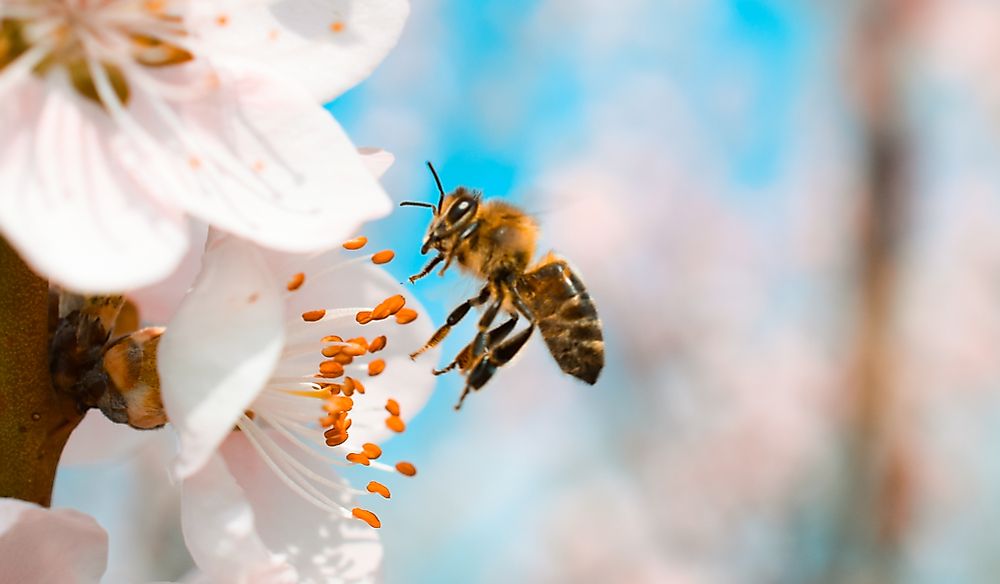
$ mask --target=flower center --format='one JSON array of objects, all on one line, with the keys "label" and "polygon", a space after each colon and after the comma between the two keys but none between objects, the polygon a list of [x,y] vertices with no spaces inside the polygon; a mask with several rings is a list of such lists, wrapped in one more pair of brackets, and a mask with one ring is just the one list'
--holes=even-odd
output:
[{"label": "flower center", "polygon": [[[349,338],[331,333],[346,320],[356,332],[355,324],[386,331],[385,324],[374,324],[394,317],[396,325],[406,325],[417,317],[416,311],[406,306],[406,298],[395,293],[370,308],[315,308],[301,313],[288,322],[287,336],[290,340],[278,369],[246,415],[237,424],[282,481],[306,500],[327,511],[358,519],[377,529],[382,524],[375,513],[362,507],[347,508],[347,501],[337,497],[345,488],[297,459],[301,457],[349,465],[356,465],[409,477],[416,475],[416,467],[407,461],[385,464],[382,448],[373,442],[361,442],[359,433],[370,431],[376,423],[398,434],[406,430],[401,404],[384,387],[387,364],[384,353],[391,344],[386,335],[378,332]],[[385,500],[392,496],[389,487],[378,481],[370,481],[364,491],[346,488],[346,492],[355,495],[376,495]],[[291,275],[284,285],[290,297],[313,281],[311,275],[301,272]],[[391,250],[383,250],[365,257],[377,266],[393,259]],[[344,243],[344,249],[355,251],[365,246],[367,239],[360,237]],[[354,440],[349,442],[355,421]]]},{"label": "flower center", "polygon": [[193,56],[184,46],[187,35],[181,17],[168,11],[168,2],[161,0],[6,0],[0,10],[0,77],[21,72],[29,72],[41,77],[59,68],[65,70],[71,83],[79,94],[98,103],[102,103],[95,76],[105,76],[120,103],[127,104],[130,94],[127,73],[137,67],[160,67],[180,64],[191,60]]}]

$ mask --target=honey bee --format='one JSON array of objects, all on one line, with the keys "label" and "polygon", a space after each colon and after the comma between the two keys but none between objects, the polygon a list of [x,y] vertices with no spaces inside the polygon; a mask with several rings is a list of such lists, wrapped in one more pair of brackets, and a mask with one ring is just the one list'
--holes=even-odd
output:
[{"label": "honey bee", "polygon": [[[536,263],[532,264],[539,229],[533,218],[515,206],[499,200],[483,201],[481,192],[459,187],[446,195],[434,166],[427,162],[439,192],[438,205],[406,200],[399,205],[431,208],[434,215],[422,243],[421,255],[433,249],[438,253],[421,271],[409,278],[411,284],[426,276],[442,261],[441,276],[456,261],[461,270],[484,282],[482,289],[451,312],[444,323],[420,349],[410,355],[412,359],[440,343],[473,306],[485,306],[475,338],[443,369],[433,371],[436,376],[458,368],[465,374],[466,383],[455,409],[459,409],[470,391],[482,388],[498,369],[510,361],[525,344],[537,326],[551,354],[562,370],[590,384],[595,384],[604,363],[602,327],[595,306],[584,285],[565,260],[550,252]],[[510,337],[521,315],[530,323],[528,327]],[[501,310],[510,317],[496,328],[491,328]]]}]

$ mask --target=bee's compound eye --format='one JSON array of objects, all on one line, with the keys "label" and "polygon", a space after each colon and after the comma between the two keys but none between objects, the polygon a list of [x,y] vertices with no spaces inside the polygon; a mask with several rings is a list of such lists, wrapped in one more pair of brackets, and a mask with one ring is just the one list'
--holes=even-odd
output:
[{"label": "bee's compound eye", "polygon": [[474,206],[471,201],[462,199],[456,202],[448,209],[447,218],[448,222],[455,223],[461,220]]}]

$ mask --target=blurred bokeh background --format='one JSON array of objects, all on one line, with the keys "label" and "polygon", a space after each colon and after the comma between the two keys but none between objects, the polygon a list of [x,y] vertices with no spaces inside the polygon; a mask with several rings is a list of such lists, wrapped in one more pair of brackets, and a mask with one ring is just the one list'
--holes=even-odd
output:
[{"label": "blurred bokeh background", "polygon": [[[607,367],[594,388],[561,374],[539,339],[456,414],[461,377],[442,377],[430,404],[391,448],[421,469],[382,513],[387,583],[493,583],[994,582],[1000,580],[1000,358],[1000,5],[993,0],[897,0],[828,2],[791,0],[511,0],[494,2],[419,0],[400,45],[372,78],[328,107],[360,146],[381,146],[397,156],[383,183],[394,199],[434,200],[434,187],[423,161],[434,161],[447,188],[466,185],[518,203],[539,217],[545,250],[554,248],[577,266],[599,307],[607,345]],[[112,582],[167,578],[184,559],[166,500],[154,535],[127,525],[165,476],[125,463],[99,467],[100,474],[131,486],[131,496],[92,484],[93,469],[64,469],[55,501],[90,511],[112,532]],[[365,231],[374,242],[398,250],[391,271],[402,280],[423,265],[418,246],[429,218],[425,209],[403,209]],[[422,280],[411,288],[437,322],[478,287],[451,274]],[[470,318],[447,339],[444,354],[455,354],[474,333]],[[141,553],[125,533],[166,543]]]}]

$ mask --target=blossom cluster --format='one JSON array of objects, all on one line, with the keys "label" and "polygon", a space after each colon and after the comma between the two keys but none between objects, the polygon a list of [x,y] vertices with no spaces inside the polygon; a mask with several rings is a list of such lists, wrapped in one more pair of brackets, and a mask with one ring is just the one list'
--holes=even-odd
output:
[{"label": "blossom cluster", "polygon": [[[384,440],[401,432],[429,397],[433,378],[406,357],[432,331],[420,308],[382,268],[393,252],[365,253],[359,226],[390,211],[390,201],[378,182],[393,157],[378,149],[357,149],[323,105],[368,76],[397,42],[409,11],[407,0],[0,0],[0,233],[35,271],[64,289],[87,294],[127,293],[145,316],[167,317],[166,328],[144,329],[141,348],[155,365],[159,397],[180,448],[171,470],[181,490],[184,539],[199,571],[190,578],[212,582],[365,582],[375,578],[382,555],[375,531],[381,520],[360,498],[389,499],[393,477],[413,477],[416,466],[383,453]],[[97,581],[106,568],[107,536],[92,519],[70,510],[48,510],[11,498],[0,500],[0,557],[19,557],[17,581]],[[335,465],[363,466],[389,477],[356,489],[332,470]]]}]

